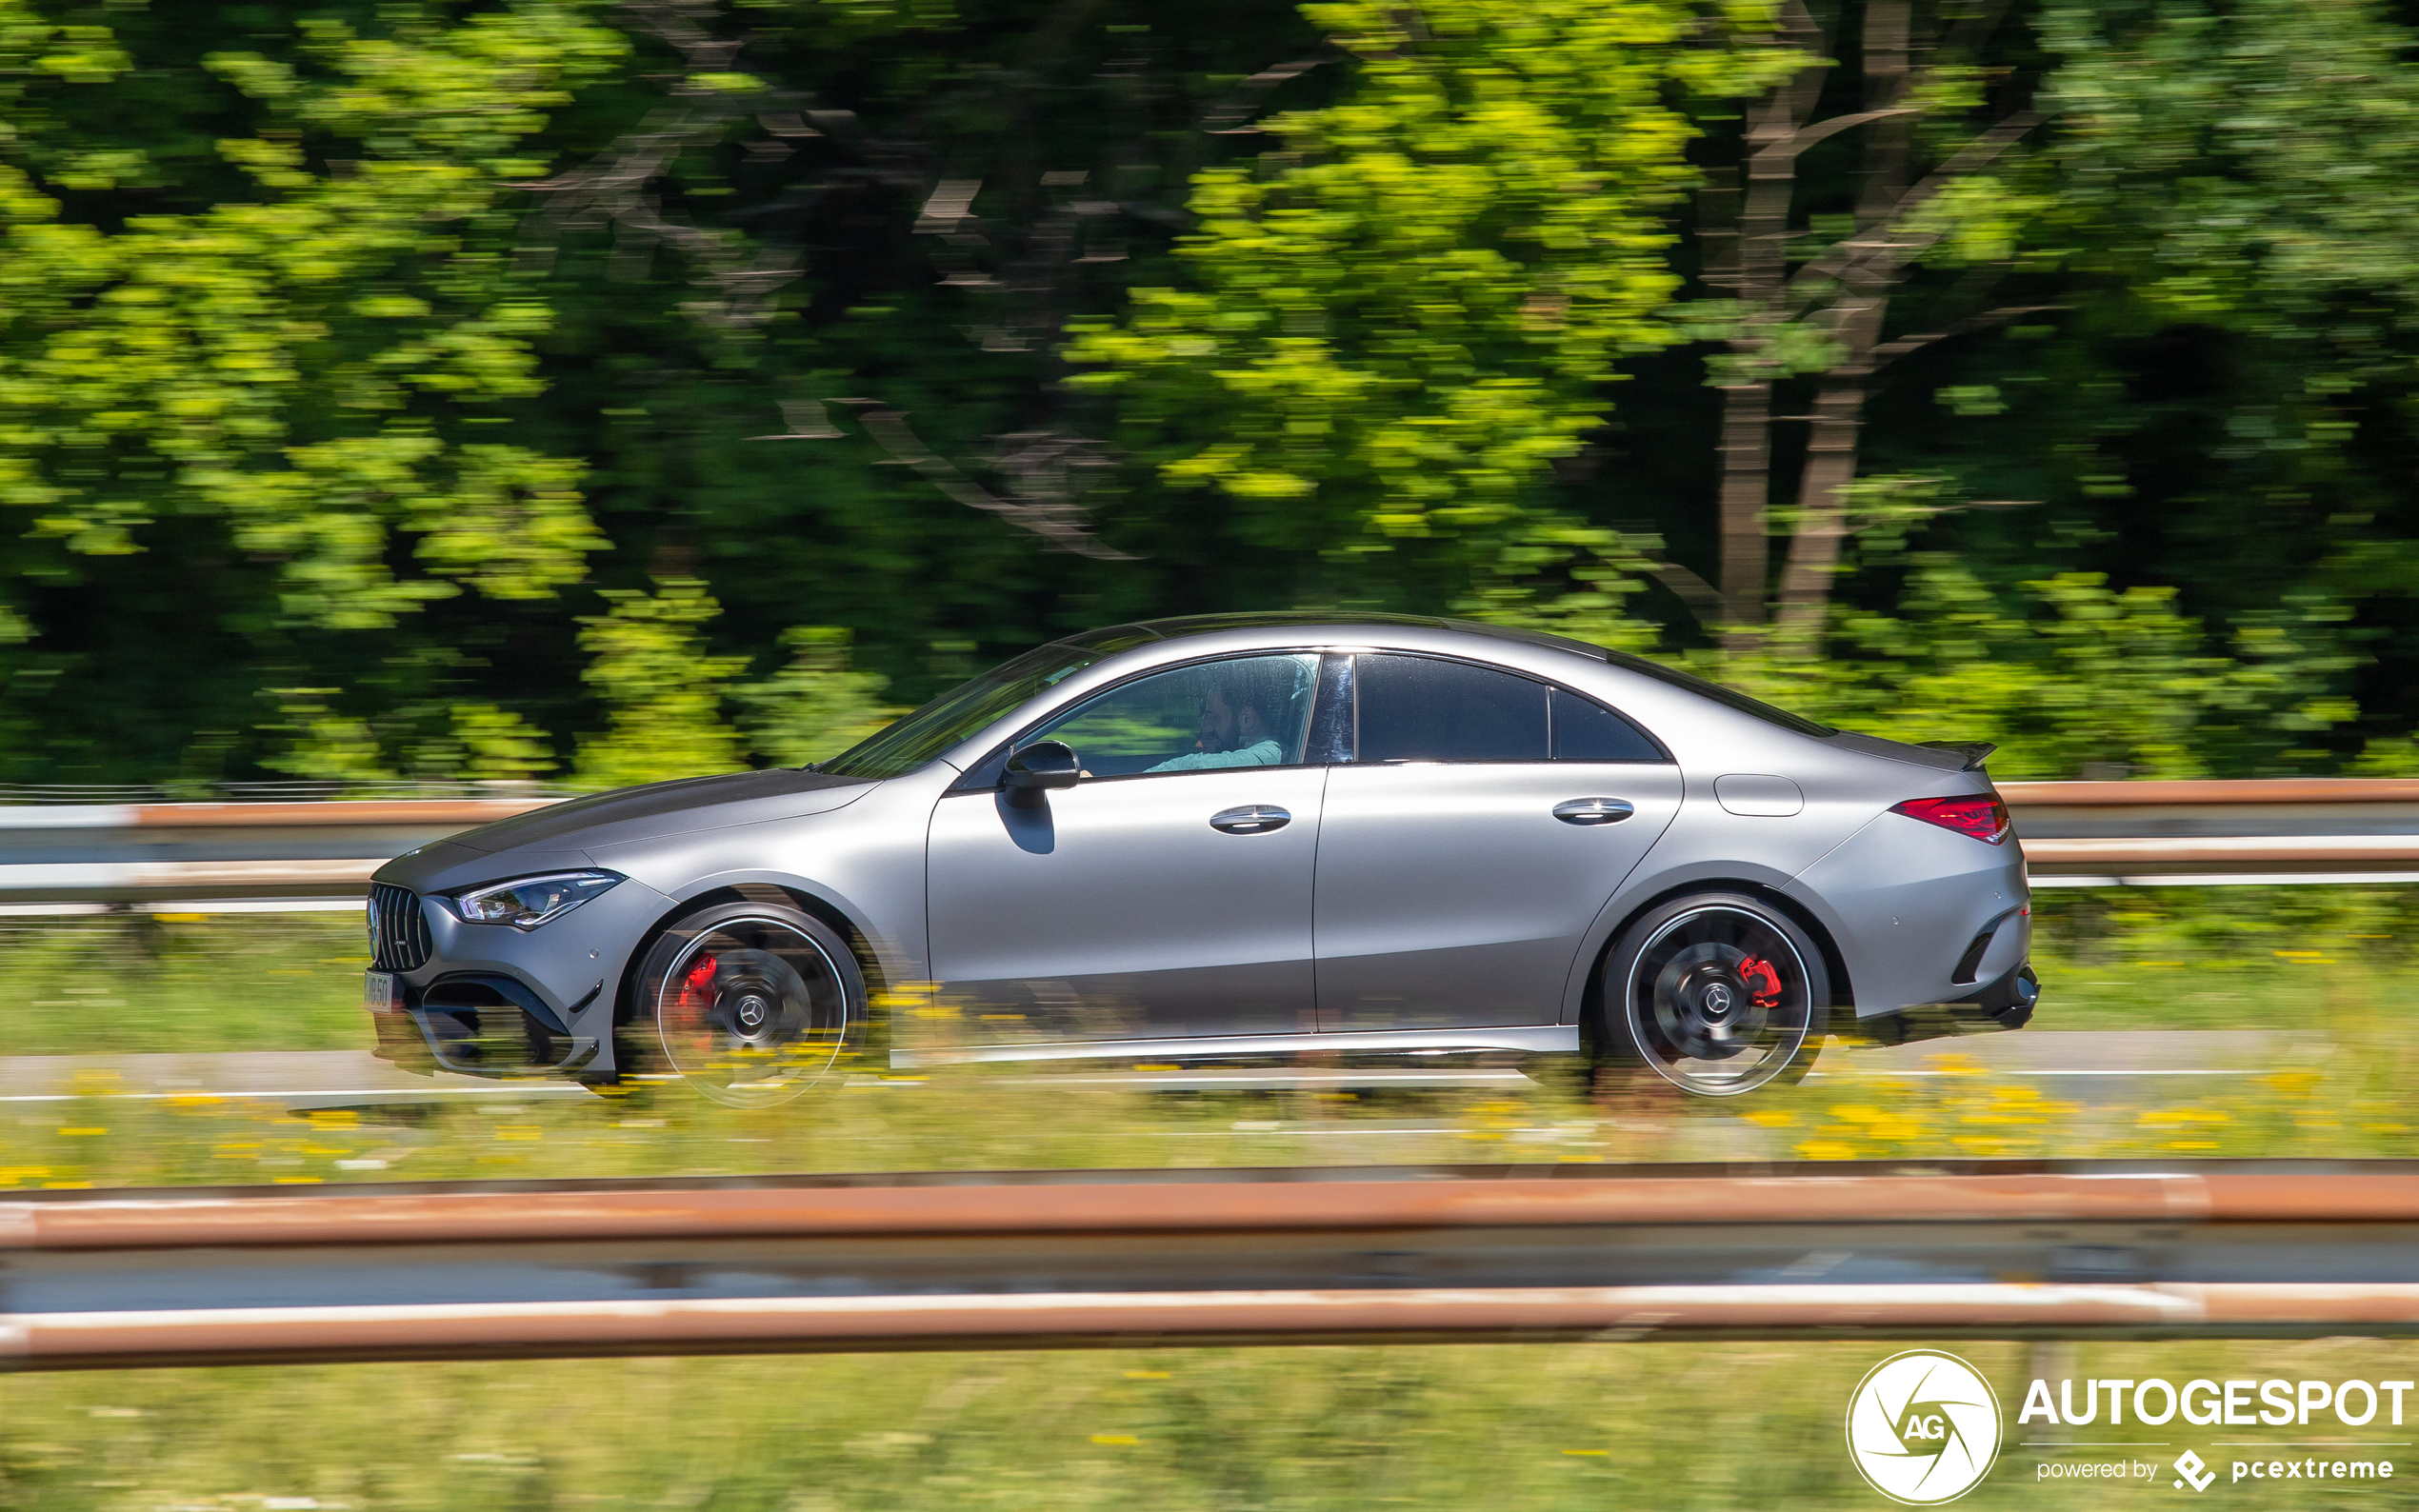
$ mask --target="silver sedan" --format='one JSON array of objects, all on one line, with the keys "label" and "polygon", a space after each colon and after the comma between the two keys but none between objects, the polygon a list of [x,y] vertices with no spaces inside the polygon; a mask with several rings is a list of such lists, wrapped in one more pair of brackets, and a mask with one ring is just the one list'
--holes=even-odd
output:
[{"label": "silver sedan", "polygon": [[423,1068],[612,1081],[675,1075],[731,1104],[774,1103],[802,1091],[848,1055],[877,1048],[896,1066],[1010,1059],[1270,1057],[1302,1050],[1586,1052],[1640,1063],[1689,1092],[1729,1097],[1801,1074],[1833,1023],[1890,1041],[2025,1024],[2036,1000],[2024,860],[1975,746],[1905,745],[1827,727],[1645,660],[1550,636],[1407,615],[1216,615],[1114,627],[1047,645],[986,673],[818,766],[677,781],[569,801],[420,848],[376,873],[368,999],[386,1056]]}]

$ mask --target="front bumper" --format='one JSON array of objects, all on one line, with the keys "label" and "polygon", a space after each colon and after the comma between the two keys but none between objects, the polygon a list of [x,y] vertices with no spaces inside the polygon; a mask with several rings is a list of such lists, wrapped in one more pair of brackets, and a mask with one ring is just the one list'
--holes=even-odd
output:
[{"label": "front bumper", "polygon": [[372,1012],[379,1042],[373,1053],[407,1068],[499,1077],[611,1071],[611,1036],[619,987],[631,952],[670,906],[670,899],[633,880],[629,879],[536,929],[464,923],[433,896],[414,895],[431,945],[422,964],[395,973],[398,1002],[390,1012]]}]

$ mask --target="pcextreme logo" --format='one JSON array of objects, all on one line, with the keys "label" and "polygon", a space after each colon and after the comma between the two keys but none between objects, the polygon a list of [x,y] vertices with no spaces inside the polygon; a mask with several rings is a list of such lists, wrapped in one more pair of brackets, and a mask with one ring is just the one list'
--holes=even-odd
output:
[{"label": "pcextreme logo", "polygon": [[1845,1426],[1850,1454],[1861,1474],[1877,1492],[1902,1504],[1927,1506],[1952,1502],[1983,1481],[2000,1446],[2001,1420],[1997,1401],[1989,1383],[1964,1359],[1933,1350],[1910,1350],[1886,1359],[1866,1375],[1851,1397]]},{"label": "pcextreme logo", "polygon": [[2216,1474],[2194,1451],[2188,1449],[2173,1462],[2179,1477],[2172,1483],[2177,1490],[2184,1489],[2188,1484],[2195,1492],[2206,1491],[2210,1483],[2216,1480]]}]

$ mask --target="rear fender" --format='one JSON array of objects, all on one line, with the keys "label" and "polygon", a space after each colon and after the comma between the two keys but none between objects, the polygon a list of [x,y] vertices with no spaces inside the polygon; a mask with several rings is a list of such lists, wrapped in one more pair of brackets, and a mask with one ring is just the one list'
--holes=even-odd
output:
[{"label": "rear fender", "polygon": [[1789,879],[1785,873],[1750,864],[1709,861],[1665,868],[1641,867],[1600,911],[1582,939],[1566,984],[1561,1023],[1585,1025],[1597,965],[1609,945],[1631,921],[1671,897],[1695,891],[1733,890],[1756,893],[1788,903],[1784,890]]},{"label": "rear fender", "polygon": [[[1979,931],[2029,904],[2021,848],[2013,839],[1996,846],[1900,814],[1883,813],[1786,884],[1785,894],[1827,925],[1856,985],[1856,1016],[1861,1019],[1919,1005],[1956,1001],[1974,991],[1974,979],[1956,982],[1957,968]],[[2012,968],[2008,960],[2029,944],[2029,919],[2019,913],[2003,925],[1981,964],[1981,975]]]}]

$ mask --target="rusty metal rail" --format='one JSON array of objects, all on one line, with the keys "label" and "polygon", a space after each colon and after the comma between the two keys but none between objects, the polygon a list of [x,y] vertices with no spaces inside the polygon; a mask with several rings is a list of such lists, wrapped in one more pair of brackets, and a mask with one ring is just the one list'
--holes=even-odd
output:
[{"label": "rusty metal rail", "polygon": [[514,798],[330,802],[0,806],[0,904],[154,902],[201,905],[248,900],[357,900],[366,895],[370,876],[383,862],[418,846],[561,800],[552,796]]},{"label": "rusty metal rail", "polygon": [[1824,1336],[2180,1336],[2419,1334],[2419,1169],[2406,1164],[2245,1163],[2191,1168],[2069,1165],[2056,1170],[1661,1167],[1637,1175],[1598,1168],[1052,1173],[967,1185],[963,1174],[658,1186],[568,1183],[479,1189],[354,1188],[310,1193],[50,1193],[0,1207],[0,1356],[24,1370],[294,1361],[1210,1343]]},{"label": "rusty metal rail", "polygon": [[[350,802],[0,806],[0,905],[147,904],[193,905],[290,899],[338,902],[361,897],[376,865],[413,846],[560,800],[547,797]],[[2290,780],[2237,782],[2012,783],[2002,785],[2037,885],[2095,885],[2244,882],[2419,881],[2419,780]]]},{"label": "rusty metal rail", "polygon": [[2005,784],[1999,789],[2010,807],[2035,885],[2167,885],[2221,882],[2419,881],[2419,780],[2310,780]]}]

